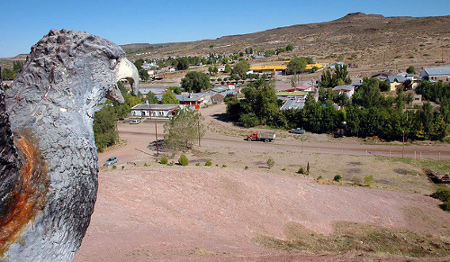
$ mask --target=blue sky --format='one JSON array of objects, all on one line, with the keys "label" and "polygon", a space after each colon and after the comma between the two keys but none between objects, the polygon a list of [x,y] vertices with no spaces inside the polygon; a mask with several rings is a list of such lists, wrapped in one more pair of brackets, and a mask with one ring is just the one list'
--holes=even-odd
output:
[{"label": "blue sky", "polygon": [[118,44],[141,43],[157,43],[191,41],[216,38],[228,35],[251,33],[291,25],[330,21],[344,16],[348,13],[361,12],[368,14],[381,14],[385,16],[435,16],[450,15],[450,0],[424,0],[395,1],[336,0],[276,1],[272,0],[246,1],[230,0],[226,1],[188,0],[160,0],[156,1],[122,0],[97,1],[93,0],[60,1],[40,0],[2,0],[0,4],[1,11],[0,20],[0,57],[10,57],[29,52],[31,47],[53,28],[84,31],[106,38]]}]

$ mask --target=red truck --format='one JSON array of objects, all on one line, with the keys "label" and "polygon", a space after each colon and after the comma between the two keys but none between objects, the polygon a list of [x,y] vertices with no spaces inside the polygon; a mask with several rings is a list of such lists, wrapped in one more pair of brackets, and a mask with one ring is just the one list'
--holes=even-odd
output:
[{"label": "red truck", "polygon": [[257,141],[272,142],[274,139],[275,141],[276,136],[275,132],[267,131],[257,131],[259,132],[255,132],[247,136],[247,141]]}]

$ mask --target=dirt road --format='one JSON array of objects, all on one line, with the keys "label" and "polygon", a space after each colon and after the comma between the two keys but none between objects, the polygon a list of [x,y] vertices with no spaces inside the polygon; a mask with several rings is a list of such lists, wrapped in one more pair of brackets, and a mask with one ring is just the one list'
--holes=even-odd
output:
[{"label": "dirt road", "polygon": [[[419,159],[433,159],[450,160],[450,145],[438,145],[428,146],[408,145],[404,146],[400,145],[372,145],[362,144],[361,140],[352,138],[334,139],[324,134],[319,135],[308,133],[304,135],[294,135],[283,130],[277,131],[277,139],[272,143],[266,143],[255,141],[249,142],[244,139],[246,135],[259,129],[247,129],[234,126],[231,122],[224,122],[216,119],[225,112],[225,104],[213,106],[200,111],[205,117],[207,127],[207,131],[201,142],[202,148],[229,148],[238,151],[245,150],[267,152],[286,152],[294,154],[303,153],[367,156],[404,157]],[[117,157],[125,162],[144,161],[151,159],[151,156],[156,153],[156,148],[148,146],[149,144],[156,140],[156,126],[158,130],[158,139],[163,139],[164,125],[165,121],[157,121],[157,123],[151,122],[144,122],[138,125],[130,125],[126,123],[119,123],[118,126],[121,138],[127,140],[126,150],[122,150],[115,152]],[[102,163],[113,154],[107,153],[100,155],[99,163]],[[305,137],[305,141],[301,141],[301,136]]]}]

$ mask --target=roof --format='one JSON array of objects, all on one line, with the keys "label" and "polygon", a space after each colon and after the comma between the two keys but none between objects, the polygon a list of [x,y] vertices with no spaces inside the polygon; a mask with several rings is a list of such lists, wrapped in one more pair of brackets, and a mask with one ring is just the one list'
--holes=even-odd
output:
[{"label": "roof", "polygon": [[229,88],[221,87],[216,87],[212,89],[211,90],[218,93],[219,93],[223,92],[227,90],[229,90]]},{"label": "roof", "polygon": [[296,91],[292,92],[277,92],[276,95],[279,96],[305,96],[309,93],[308,92],[302,91]]},{"label": "roof", "polygon": [[397,82],[402,83],[406,81],[404,80],[408,79],[404,76],[402,75],[398,75],[394,76],[388,76],[387,78],[387,82],[390,83]]},{"label": "roof", "polygon": [[179,105],[171,104],[138,104],[131,108],[131,110],[139,110],[158,111],[170,111],[177,110],[179,107]]},{"label": "roof", "polygon": [[284,70],[288,67],[287,66],[281,65],[269,65],[265,66],[254,66],[250,67],[250,70],[260,71],[263,70]]},{"label": "roof", "polygon": [[298,109],[303,109],[303,108],[305,104],[305,100],[303,99],[288,99],[280,109],[281,110]]},{"label": "roof", "polygon": [[422,71],[425,71],[427,75],[432,75],[436,76],[441,75],[450,75],[450,67],[437,67],[433,68],[426,68]]},{"label": "roof", "polygon": [[323,65],[318,63],[315,64],[307,64],[305,69],[313,69],[315,67],[318,69],[320,69],[326,66]]},{"label": "roof", "polygon": [[340,91],[349,92],[354,90],[354,86],[352,85],[340,85],[342,86],[337,86],[332,89],[332,91],[336,91],[336,92]]}]

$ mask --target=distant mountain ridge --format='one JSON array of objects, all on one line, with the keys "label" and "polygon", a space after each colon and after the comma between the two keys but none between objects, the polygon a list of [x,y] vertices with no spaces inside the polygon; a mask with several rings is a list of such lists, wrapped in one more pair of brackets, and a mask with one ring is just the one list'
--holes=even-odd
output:
[{"label": "distant mountain ridge", "polygon": [[434,62],[438,59],[449,60],[448,55],[450,47],[450,16],[420,17],[386,17],[375,14],[366,14],[358,12],[349,14],[339,19],[328,22],[294,25],[249,34],[224,36],[213,40],[204,40],[189,42],[150,44],[131,44],[122,46],[131,56],[138,50],[144,52],[152,51],[146,57],[182,56],[189,55],[200,55],[215,52],[227,53],[244,51],[248,47],[259,50],[274,49],[292,44],[296,49],[290,54],[311,56],[320,59],[334,58],[333,56],[342,56],[348,60],[357,61],[364,64],[380,61],[392,63],[409,59],[411,63],[425,60],[429,63]]}]

